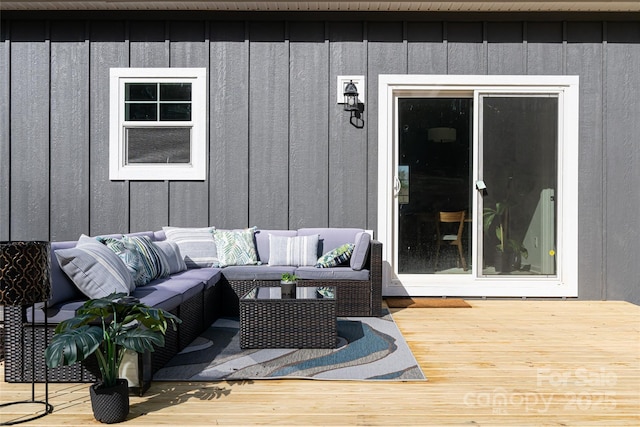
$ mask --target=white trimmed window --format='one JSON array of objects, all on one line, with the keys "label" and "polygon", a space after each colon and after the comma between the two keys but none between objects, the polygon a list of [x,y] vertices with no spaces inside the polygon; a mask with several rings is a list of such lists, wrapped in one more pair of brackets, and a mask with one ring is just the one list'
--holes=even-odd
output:
[{"label": "white trimmed window", "polygon": [[110,73],[110,157],[109,174],[110,180],[206,180],[206,68],[111,68]]}]

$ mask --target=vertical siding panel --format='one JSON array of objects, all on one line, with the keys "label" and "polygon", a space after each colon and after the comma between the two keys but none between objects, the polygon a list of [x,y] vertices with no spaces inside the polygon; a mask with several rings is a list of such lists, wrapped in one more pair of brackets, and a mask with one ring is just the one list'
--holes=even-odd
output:
[{"label": "vertical siding panel", "polygon": [[567,27],[567,75],[580,75],[579,112],[580,121],[579,136],[580,141],[579,164],[579,213],[579,246],[580,250],[579,265],[579,297],[589,299],[600,299],[603,295],[603,250],[602,246],[603,216],[603,194],[601,190],[603,185],[602,163],[603,145],[603,98],[603,75],[602,22],[568,22]]},{"label": "vertical siding panel", "polygon": [[446,51],[446,46],[443,42],[443,24],[440,22],[407,22],[408,62],[408,74],[446,74],[446,60],[447,56]]},{"label": "vertical siding panel", "polygon": [[486,74],[486,59],[483,42],[483,24],[480,22],[448,22],[446,29],[446,35],[448,51],[448,65],[447,63],[448,74]]},{"label": "vertical siding panel", "polygon": [[605,233],[606,243],[606,299],[621,299],[636,302],[640,301],[640,288],[638,280],[640,276],[640,263],[637,262],[640,251],[640,229],[638,225],[638,212],[640,212],[640,192],[637,187],[640,182],[640,104],[638,96],[640,92],[640,25],[636,22],[607,23],[605,75],[606,73],[605,123],[605,193],[604,204],[606,211]]},{"label": "vertical siding panel", "polygon": [[[156,230],[169,223],[169,187],[168,182],[152,181],[130,181],[130,231]],[[169,58],[168,46],[165,40],[166,26],[164,21],[137,21],[130,24],[130,67],[169,67]]]},{"label": "vertical siding panel", "polygon": [[79,232],[89,233],[89,154],[88,91],[89,65],[88,44],[85,40],[86,25],[84,21],[54,21],[51,26],[51,208],[51,240],[72,240],[78,237]]},{"label": "vertical siding panel", "polygon": [[524,53],[523,36],[523,28],[522,23],[518,22],[487,22],[488,62],[488,74],[493,75],[499,74],[522,75],[526,73],[526,65]]},{"label": "vertical siding panel", "polygon": [[90,103],[89,107],[90,115],[90,235],[127,231],[129,224],[128,184],[123,181],[109,181],[109,74],[112,67],[128,67],[128,54],[124,23],[119,21],[93,21],[91,25],[90,54]]},{"label": "vertical siding panel", "polygon": [[243,227],[249,225],[249,110],[248,43],[245,36],[245,25],[241,22],[211,22],[210,27],[210,89],[209,99],[210,155],[209,170],[210,192],[209,200],[210,224],[220,228]]},{"label": "vertical siding panel", "polygon": [[252,22],[250,28],[250,155],[249,220],[251,225],[258,225],[263,228],[288,228],[288,157],[289,143],[288,139],[289,91],[289,58],[288,45],[285,41],[285,25],[281,22]]},{"label": "vertical siding panel", "polygon": [[362,189],[363,194],[369,194],[366,203],[367,209],[364,227],[368,229],[375,229],[377,225],[378,203],[377,199],[378,177],[378,78],[379,74],[406,74],[408,69],[407,58],[407,47],[404,41],[404,27],[402,22],[390,22],[388,23],[372,23],[368,25],[367,32],[368,44],[367,99],[368,121],[367,126],[368,136],[365,148],[367,157],[363,165],[366,181],[366,187]]},{"label": "vertical siding panel", "polygon": [[328,222],[328,174],[327,170],[328,158],[328,121],[329,101],[328,50],[325,41],[325,25],[321,23],[304,23],[291,23],[290,30],[291,71],[289,96],[291,108],[289,124],[290,128],[289,227],[295,229],[303,227],[326,226]]},{"label": "vertical siding panel", "polygon": [[561,22],[528,22],[525,36],[527,41],[527,74],[532,75],[563,75],[563,30]]},{"label": "vertical siding panel", "polygon": [[10,115],[11,125],[11,185],[11,240],[49,240],[49,141],[50,45],[48,41],[48,24],[42,21],[12,22]]},{"label": "vertical siding panel", "polygon": [[[169,183],[169,224],[176,226],[208,226],[208,181],[175,181]],[[208,48],[205,38],[205,23],[201,21],[179,21],[171,23],[170,38],[171,42],[170,51],[170,62],[172,67],[208,67]]]},{"label": "vertical siding panel", "polygon": [[2,20],[0,23],[0,99],[4,100],[0,104],[0,240],[9,240],[11,231],[10,226],[10,190],[9,186],[10,182],[10,115],[10,83],[9,79],[10,75],[10,39],[8,35],[9,22]]},{"label": "vertical siding panel", "polygon": [[[337,104],[336,95],[337,75],[365,75],[368,79],[366,67],[367,55],[363,23],[330,23],[329,31],[330,43],[330,100],[329,104],[330,118],[329,162],[328,166],[329,186],[328,200],[329,215],[328,226],[335,227],[351,226],[363,228],[366,224],[367,189],[366,184],[367,166],[366,162],[367,140],[366,129],[357,129],[349,124],[349,113],[345,112],[342,104]],[[378,112],[370,109],[369,101],[372,97],[367,87],[371,87],[367,81],[365,111],[363,115],[365,123]]]}]

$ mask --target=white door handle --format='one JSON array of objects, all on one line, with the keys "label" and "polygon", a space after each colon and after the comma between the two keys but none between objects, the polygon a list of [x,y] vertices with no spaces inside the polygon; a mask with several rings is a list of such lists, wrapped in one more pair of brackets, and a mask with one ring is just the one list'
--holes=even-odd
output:
[{"label": "white door handle", "polygon": [[399,194],[402,187],[402,185],[400,180],[396,175],[394,178],[394,195],[396,198]]}]

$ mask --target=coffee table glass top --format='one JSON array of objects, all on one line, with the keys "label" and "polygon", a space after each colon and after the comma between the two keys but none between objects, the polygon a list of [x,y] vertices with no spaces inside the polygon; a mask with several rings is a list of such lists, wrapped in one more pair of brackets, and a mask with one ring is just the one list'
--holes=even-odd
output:
[{"label": "coffee table glass top", "polygon": [[297,299],[304,300],[320,300],[324,299],[331,300],[335,300],[335,287],[312,287],[296,286],[296,294],[295,298],[282,297],[281,287],[277,286],[271,287],[266,287],[258,286],[241,298],[247,300],[268,300],[289,299],[293,300]]}]

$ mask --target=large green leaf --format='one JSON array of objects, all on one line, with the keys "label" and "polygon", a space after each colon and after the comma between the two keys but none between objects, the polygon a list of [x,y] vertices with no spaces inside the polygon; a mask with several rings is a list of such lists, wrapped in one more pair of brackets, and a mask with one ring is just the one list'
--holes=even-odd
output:
[{"label": "large green leaf", "polygon": [[164,346],[164,336],[161,332],[148,329],[136,328],[117,335],[114,340],[116,344],[139,353],[146,351],[155,351],[154,345],[160,347]]},{"label": "large green leaf", "polygon": [[49,345],[45,350],[44,354],[46,363],[48,367],[55,367],[59,365],[69,365],[84,360],[98,349],[103,339],[103,332],[101,328],[96,326],[83,325],[75,329],[70,329],[58,334],[54,335]]},{"label": "large green leaf", "polygon": [[108,382],[116,379],[124,348],[137,352],[154,351],[156,347],[165,346],[164,334],[170,321],[175,329],[180,320],[172,314],[161,309],[150,308],[135,298],[120,294],[112,294],[103,298],[89,300],[78,310],[75,317],[59,324],[50,345],[45,351],[46,362],[48,366],[69,365],[85,359],[95,352],[104,382]]}]

